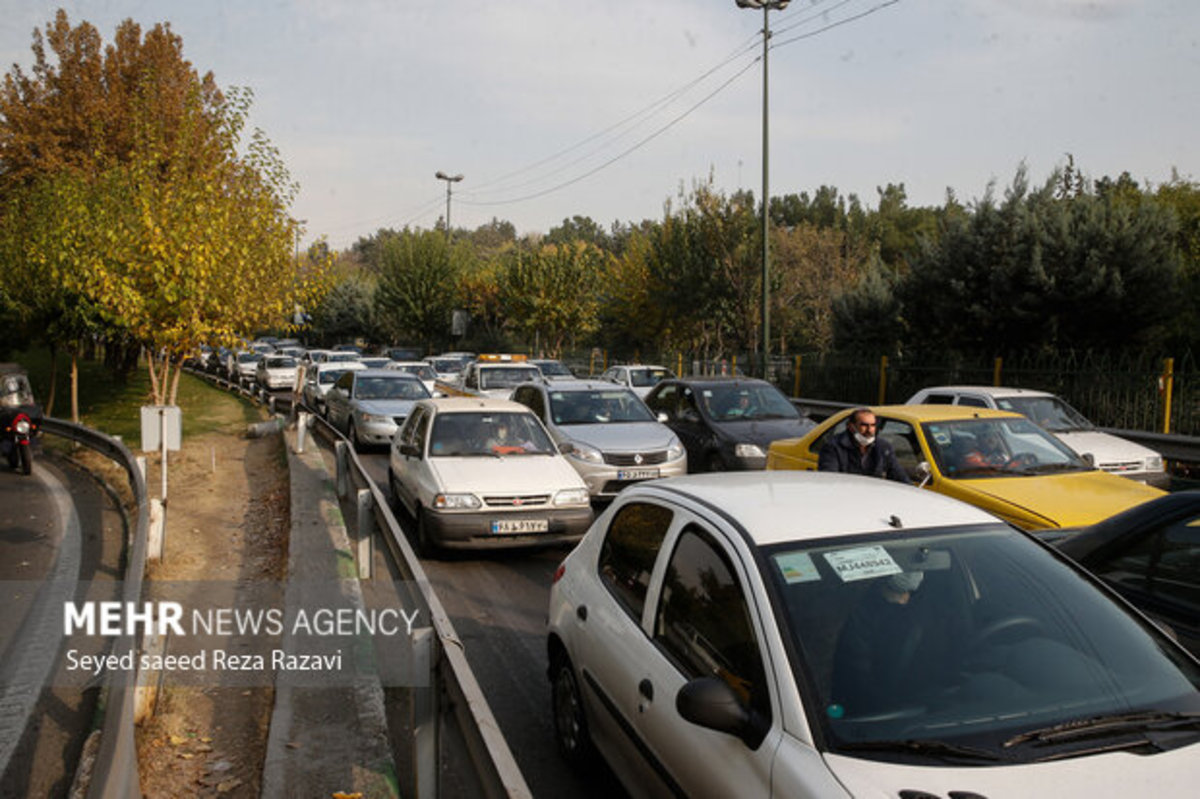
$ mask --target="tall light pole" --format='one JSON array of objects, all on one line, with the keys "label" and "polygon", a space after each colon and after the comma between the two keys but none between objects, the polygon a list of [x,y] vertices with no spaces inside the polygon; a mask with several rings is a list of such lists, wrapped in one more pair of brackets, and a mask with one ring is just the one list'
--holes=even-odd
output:
[{"label": "tall light pole", "polygon": [[450,232],[451,228],[450,223],[451,189],[452,183],[462,181],[465,175],[459,174],[451,176],[441,171],[437,171],[435,177],[446,182],[446,238],[448,243],[450,239]]},{"label": "tall light pole", "polygon": [[767,379],[769,372],[770,323],[769,318],[769,156],[768,113],[768,57],[770,33],[768,15],[771,9],[783,11],[791,0],[734,0],[739,8],[761,9],[763,13],[763,56],[762,129],[762,251],[761,344],[761,358],[762,378]]}]

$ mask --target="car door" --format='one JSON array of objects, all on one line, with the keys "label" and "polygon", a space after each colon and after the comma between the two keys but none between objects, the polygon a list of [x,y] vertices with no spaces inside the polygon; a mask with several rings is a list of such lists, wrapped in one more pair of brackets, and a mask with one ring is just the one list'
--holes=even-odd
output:
[{"label": "car door", "polygon": [[[771,615],[746,593],[747,575],[735,550],[724,536],[704,520],[685,511],[677,512],[674,526],[652,582],[646,629],[631,663],[636,692],[635,734],[665,789],[676,795],[749,798],[770,796],[772,763],[782,735],[772,670],[761,643],[765,638],[761,627]],[[682,718],[677,707],[677,695],[689,680],[711,676],[725,681],[760,720],[761,734],[751,741],[699,726]]]},{"label": "car door", "polygon": [[1129,536],[1129,540],[1115,547],[1108,547],[1096,555],[1081,559],[1085,566],[1150,616],[1165,621],[1176,634],[1180,642],[1194,653],[1200,654],[1200,513],[1189,512],[1141,534]]},{"label": "car door", "polygon": [[699,411],[696,407],[691,387],[676,383],[661,383],[647,397],[646,404],[656,415],[662,413],[666,415],[666,424],[679,437],[687,452],[689,471],[700,469],[705,462],[710,436],[700,417]]},{"label": "car door", "polygon": [[354,372],[348,371],[340,376],[330,388],[326,396],[327,420],[336,428],[344,430],[348,427],[349,412],[355,377]]},{"label": "car door", "polygon": [[419,471],[427,467],[425,456],[428,428],[433,416],[426,407],[417,406],[394,437],[391,444],[390,464],[393,475],[392,490],[396,493],[396,497],[410,513],[414,512],[419,502],[418,495]]}]

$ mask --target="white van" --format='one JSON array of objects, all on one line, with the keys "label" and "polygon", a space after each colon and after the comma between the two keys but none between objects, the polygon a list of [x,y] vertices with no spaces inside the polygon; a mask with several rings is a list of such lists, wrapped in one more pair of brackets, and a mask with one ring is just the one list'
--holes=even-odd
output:
[{"label": "white van", "polygon": [[942,386],[922,389],[907,400],[905,404],[951,404],[999,409],[1021,413],[1052,433],[1082,456],[1090,456],[1096,467],[1108,472],[1140,481],[1156,487],[1165,488],[1169,481],[1161,454],[1137,443],[1097,430],[1093,424],[1061,398],[1048,392],[1007,387],[971,386]]}]

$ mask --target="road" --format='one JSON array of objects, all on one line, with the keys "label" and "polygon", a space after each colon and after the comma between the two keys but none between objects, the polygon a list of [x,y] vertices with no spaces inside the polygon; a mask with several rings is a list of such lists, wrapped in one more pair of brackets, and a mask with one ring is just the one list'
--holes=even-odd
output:
[{"label": "road", "polygon": [[[582,776],[568,768],[557,753],[551,714],[545,638],[546,618],[552,574],[569,549],[565,547],[458,555],[421,562],[433,587],[464,644],[467,658],[534,797],[621,797],[626,794],[610,772]],[[386,452],[371,452],[359,456],[372,479],[388,494]],[[407,526],[411,521],[399,513],[401,524]]]},{"label": "road", "polygon": [[54,671],[62,662],[61,610],[64,600],[83,596],[107,598],[115,588],[125,528],[114,499],[87,472],[52,454],[37,452],[32,475],[25,477],[0,468],[0,584],[5,608],[0,623],[0,796],[66,797],[94,716],[98,689],[77,687]]}]

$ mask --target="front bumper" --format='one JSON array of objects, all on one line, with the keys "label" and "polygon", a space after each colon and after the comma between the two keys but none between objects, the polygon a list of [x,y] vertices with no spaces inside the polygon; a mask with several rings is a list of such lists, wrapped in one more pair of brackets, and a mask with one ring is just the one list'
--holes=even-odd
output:
[{"label": "front bumper", "polygon": [[357,415],[354,419],[357,435],[360,441],[370,444],[383,445],[389,445],[399,427],[393,420],[383,421],[365,421]]},{"label": "front bumper", "polygon": [[[496,510],[441,512],[424,508],[426,529],[432,540],[441,547],[452,549],[484,549],[548,545],[578,541],[588,529],[595,515],[590,507],[512,511]],[[493,521],[542,520],[547,520],[548,528],[546,532],[517,534],[498,534],[491,531]]]},{"label": "front bumper", "polygon": [[585,462],[568,456],[567,460],[575,469],[586,484],[592,498],[612,498],[629,485],[651,479],[681,476],[687,474],[687,462],[684,457],[664,463],[644,466],[617,466]]}]

